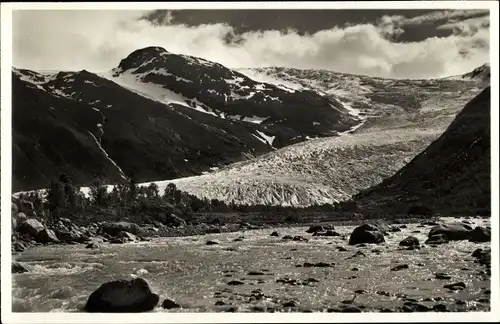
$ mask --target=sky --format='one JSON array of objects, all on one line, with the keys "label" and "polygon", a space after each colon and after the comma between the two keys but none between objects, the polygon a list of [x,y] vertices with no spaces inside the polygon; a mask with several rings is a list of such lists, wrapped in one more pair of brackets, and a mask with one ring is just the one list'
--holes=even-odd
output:
[{"label": "sky", "polygon": [[220,63],[230,68],[280,66],[304,69],[325,69],[337,72],[396,78],[435,78],[466,73],[489,61],[490,27],[488,10],[369,10],[365,9],[347,10],[239,10],[86,10],[21,10],[13,12],[13,63],[15,67],[37,70],[87,70],[95,72],[107,71],[117,66],[121,60],[136,49],[151,46],[161,46],[170,52],[196,56]]}]

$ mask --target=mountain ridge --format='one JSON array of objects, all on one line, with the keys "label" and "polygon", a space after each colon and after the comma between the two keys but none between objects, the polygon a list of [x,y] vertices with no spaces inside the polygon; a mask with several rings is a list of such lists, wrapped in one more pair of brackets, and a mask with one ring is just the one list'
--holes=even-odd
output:
[{"label": "mountain ridge", "polygon": [[491,174],[490,157],[491,152],[490,121],[490,88],[489,86],[478,95],[468,102],[439,138],[432,142],[428,147],[392,176],[386,179],[381,183],[358,194],[353,198],[361,208],[378,208],[405,211],[410,204],[420,204],[440,213],[459,212],[479,212],[490,211]]},{"label": "mountain ridge", "polygon": [[[13,68],[13,160],[16,166],[13,170],[13,190],[24,190],[41,188],[60,173],[67,173],[78,184],[85,185],[95,177],[101,177],[108,181],[121,181],[124,175],[142,181],[165,179],[200,174],[213,168],[249,158],[303,140],[308,136],[332,136],[361,123],[333,98],[325,98],[313,92],[292,93],[241,76],[243,84],[262,93],[260,97],[230,100],[236,113],[227,118],[208,113],[209,106],[202,101],[214,99],[206,91],[220,88],[229,93],[236,88],[220,76],[233,76],[234,72],[207,61],[186,62],[186,57],[169,53],[160,48],[147,48],[132,52],[132,58],[142,53],[147,60],[133,63],[143,70],[121,70],[129,65],[125,58],[114,71],[115,76],[94,74],[85,70],[75,72],[39,73],[30,70]],[[131,89],[123,86],[115,77],[128,73],[136,80]],[[152,96],[148,88],[142,93],[133,87],[137,84],[156,87],[159,98]],[[170,72],[158,75],[152,72],[163,67],[171,69],[181,69],[185,75],[175,75]],[[271,115],[269,120],[242,113],[243,109]],[[84,147],[95,154],[78,153],[84,157],[79,160],[73,147]],[[183,95],[203,90],[206,96],[187,98]],[[167,56],[173,67],[163,65],[162,56]],[[205,83],[194,84],[201,74],[205,76]],[[274,103],[263,99],[271,95],[279,99]],[[317,125],[302,122],[322,118]],[[192,77],[193,88],[182,76]],[[231,111],[224,103],[219,110]],[[295,101],[293,105],[287,107],[283,102]],[[213,87],[201,87],[211,82]],[[94,166],[86,171],[86,164]],[[150,57],[152,49],[156,56]],[[61,134],[55,137],[50,132]]]}]

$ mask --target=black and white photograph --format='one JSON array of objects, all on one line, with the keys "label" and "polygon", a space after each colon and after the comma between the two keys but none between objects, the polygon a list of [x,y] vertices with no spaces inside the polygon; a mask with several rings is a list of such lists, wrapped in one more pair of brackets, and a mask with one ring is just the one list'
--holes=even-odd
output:
[{"label": "black and white photograph", "polygon": [[498,119],[498,2],[492,1],[403,2],[308,2],[182,3],[2,3],[1,71],[2,287],[2,323],[120,323],[138,320],[143,323],[191,322],[338,321],[397,319],[404,321],[499,320]]}]

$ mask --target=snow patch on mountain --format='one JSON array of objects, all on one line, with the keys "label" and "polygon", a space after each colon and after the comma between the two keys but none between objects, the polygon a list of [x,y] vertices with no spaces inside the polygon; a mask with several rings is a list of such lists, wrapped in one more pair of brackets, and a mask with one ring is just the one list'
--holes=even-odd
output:
[{"label": "snow patch on mountain", "polygon": [[[120,175],[123,179],[126,179],[126,177],[124,173],[120,167],[110,158],[108,154],[101,145],[98,140],[93,133],[89,131],[90,136],[94,139],[96,144],[101,151],[104,155],[107,160],[116,168]],[[88,188],[83,188],[84,190],[87,189],[88,191]]]},{"label": "snow patch on mountain", "polygon": [[36,85],[42,85],[49,82],[50,81],[55,79],[57,75],[57,72],[42,72],[38,71],[36,72],[32,71],[13,68],[14,73],[19,76],[19,78],[23,81]]},{"label": "snow patch on mountain", "polygon": [[272,146],[273,142],[275,138],[275,136],[269,136],[262,132],[258,130],[256,131],[265,141],[265,142],[271,146]]},{"label": "snow patch on mountain", "polygon": [[142,74],[133,74],[128,71],[115,76],[111,72],[101,74],[100,76],[108,79],[127,89],[132,91],[144,97],[163,103],[167,105],[172,104],[176,104],[191,108],[193,108],[186,102],[186,98],[181,95],[163,87],[152,83],[147,83],[140,81]]}]

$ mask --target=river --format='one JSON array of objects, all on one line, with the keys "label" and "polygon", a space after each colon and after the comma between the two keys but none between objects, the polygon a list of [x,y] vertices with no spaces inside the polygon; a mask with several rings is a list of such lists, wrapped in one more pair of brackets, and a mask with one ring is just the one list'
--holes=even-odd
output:
[{"label": "river", "polygon": [[[425,246],[419,250],[400,250],[397,244],[408,235],[416,236],[423,244],[431,227],[410,224],[400,232],[390,233],[384,244],[361,247],[349,246],[342,237],[320,237],[305,233],[306,228],[277,228],[281,235],[301,235],[308,238],[308,242],[283,241],[280,237],[270,237],[271,229],[175,238],[156,238],[149,242],[133,243],[120,245],[104,244],[97,250],[85,249],[85,245],[56,245],[34,247],[12,257],[22,263],[31,272],[13,275],[13,312],[80,312],[90,294],[103,283],[112,280],[136,277],[144,278],[150,285],[152,291],[160,295],[160,303],[154,311],[161,312],[208,312],[227,311],[228,306],[242,312],[269,310],[283,311],[283,302],[292,301],[296,304],[295,311],[322,311],[342,305],[342,301],[352,299],[356,290],[363,289],[364,293],[357,296],[354,303],[367,311],[375,311],[384,307],[392,309],[414,299],[430,307],[439,303],[444,304],[452,311],[476,310],[489,311],[491,306],[485,299],[490,288],[490,278],[480,274],[486,268],[475,262],[471,254],[475,249],[489,247],[490,243],[473,243],[466,241],[457,241],[435,247]],[[286,277],[301,280],[313,278],[319,281],[306,285],[294,285],[275,282]],[[461,281],[467,285],[465,289],[456,293],[442,287],[446,284]],[[160,304],[167,297],[183,307],[165,311]],[[349,236],[355,226],[336,227],[337,232]],[[470,219],[473,225],[490,226],[490,219]],[[305,263],[330,263],[328,267],[296,267]],[[440,281],[434,277],[437,272],[447,273],[452,279]],[[389,269],[401,264],[408,264],[407,268],[396,272]],[[259,288],[261,298],[252,298],[251,293]],[[226,283],[238,279],[244,284],[232,286]],[[358,250],[363,251],[366,256],[351,258]],[[206,240],[218,240],[219,245],[206,245]],[[443,222],[460,221],[446,217]],[[347,251],[338,251],[338,246],[346,247]],[[241,236],[245,238],[240,241],[232,241]]]}]

